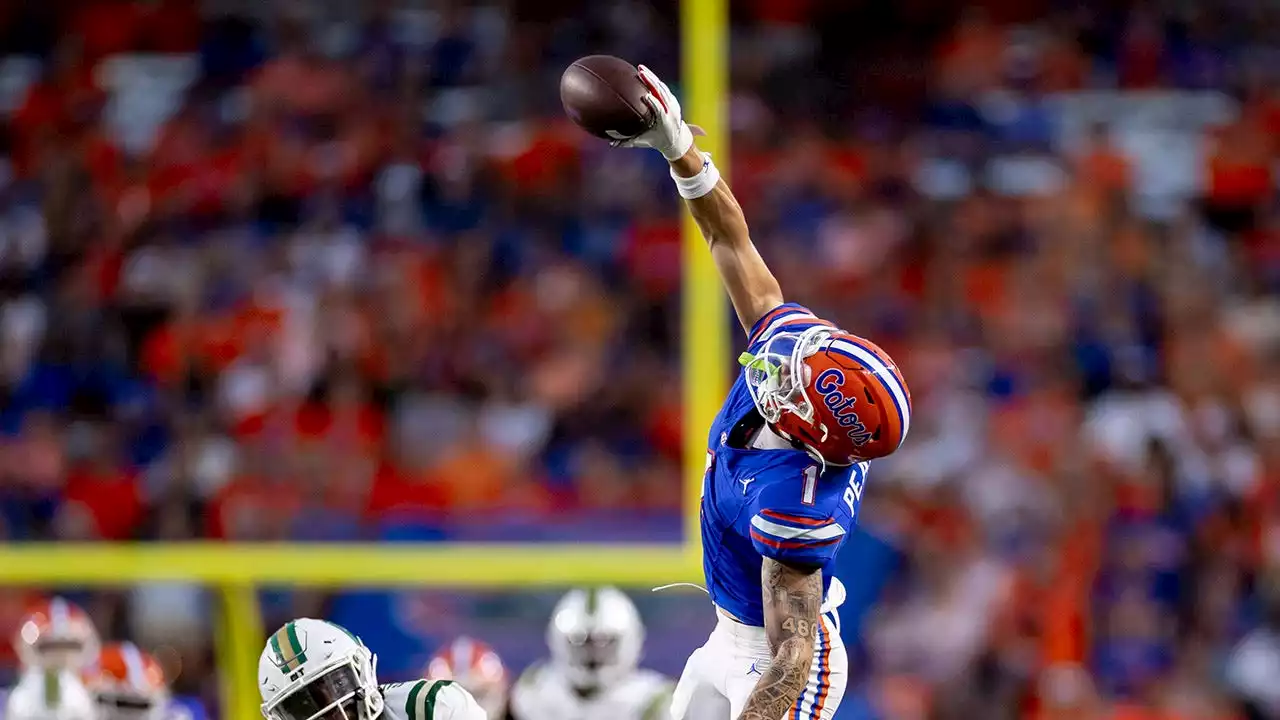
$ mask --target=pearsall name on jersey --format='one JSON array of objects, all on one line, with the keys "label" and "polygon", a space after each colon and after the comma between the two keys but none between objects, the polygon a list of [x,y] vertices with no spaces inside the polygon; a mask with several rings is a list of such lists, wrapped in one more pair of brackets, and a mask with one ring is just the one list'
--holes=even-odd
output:
[{"label": "pearsall name on jersey", "polygon": [[[842,601],[843,588],[832,589],[834,559],[845,538],[855,525],[868,469],[866,462],[844,467],[823,466],[802,450],[733,447],[728,442],[735,426],[755,409],[743,375],[739,374],[709,432],[707,463],[700,508],[706,584],[714,604],[748,625],[763,626],[761,571],[764,556],[791,565],[822,568],[825,595],[824,612]],[[800,306],[788,302],[758,320],[750,335],[748,351],[755,354],[776,331],[799,332],[818,325],[833,326]],[[847,431],[856,432],[860,423],[855,415],[847,415]],[[837,405],[840,399],[823,397],[821,401]]]}]

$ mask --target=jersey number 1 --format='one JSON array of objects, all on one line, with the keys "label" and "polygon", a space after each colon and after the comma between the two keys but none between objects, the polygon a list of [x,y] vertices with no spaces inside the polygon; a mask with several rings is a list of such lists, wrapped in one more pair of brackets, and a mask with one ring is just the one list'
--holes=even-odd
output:
[{"label": "jersey number 1", "polygon": [[[862,496],[864,475],[858,471],[851,474],[850,482],[843,495],[843,499],[849,509],[851,515],[856,515],[857,506]],[[803,472],[804,483],[803,484],[802,503],[806,505],[814,505],[816,494],[816,486],[818,475],[818,466],[808,466]]]},{"label": "jersey number 1", "polygon": [[807,466],[803,472],[804,482],[803,486],[802,503],[806,505],[814,505],[816,496],[816,486],[818,474],[818,466]]}]

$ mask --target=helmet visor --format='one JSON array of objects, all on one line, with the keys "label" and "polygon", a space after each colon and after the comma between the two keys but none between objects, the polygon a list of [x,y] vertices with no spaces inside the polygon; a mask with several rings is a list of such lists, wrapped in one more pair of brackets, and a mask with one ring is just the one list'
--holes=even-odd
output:
[{"label": "helmet visor", "polygon": [[352,665],[346,663],[312,680],[277,702],[272,710],[273,716],[283,720],[360,720],[358,713],[360,684]]},{"label": "helmet visor", "polygon": [[816,350],[817,345],[814,341],[816,333],[808,331],[800,334],[792,333],[778,333],[771,337],[755,355],[744,353],[739,360],[744,368],[744,379],[757,408],[767,422],[777,422],[783,411],[789,411],[808,421],[812,418],[812,409],[804,390],[807,379],[808,367],[802,360]]}]

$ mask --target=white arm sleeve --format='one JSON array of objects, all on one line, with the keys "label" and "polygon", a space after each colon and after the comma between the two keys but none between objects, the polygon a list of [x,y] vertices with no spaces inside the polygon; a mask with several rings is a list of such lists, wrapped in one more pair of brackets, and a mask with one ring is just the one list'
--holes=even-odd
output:
[{"label": "white arm sleeve", "polygon": [[437,712],[435,720],[488,720],[487,714],[470,693],[454,682],[441,690],[438,700],[438,709],[443,712]]}]

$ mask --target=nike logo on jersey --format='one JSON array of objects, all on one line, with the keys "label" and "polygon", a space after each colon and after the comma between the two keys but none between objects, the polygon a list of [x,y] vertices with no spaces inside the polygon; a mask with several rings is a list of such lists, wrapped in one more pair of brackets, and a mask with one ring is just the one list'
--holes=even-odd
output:
[{"label": "nike logo on jersey", "polygon": [[745,495],[747,491],[749,484],[755,481],[757,479],[754,477],[750,477],[738,481],[743,487],[743,494]]}]

